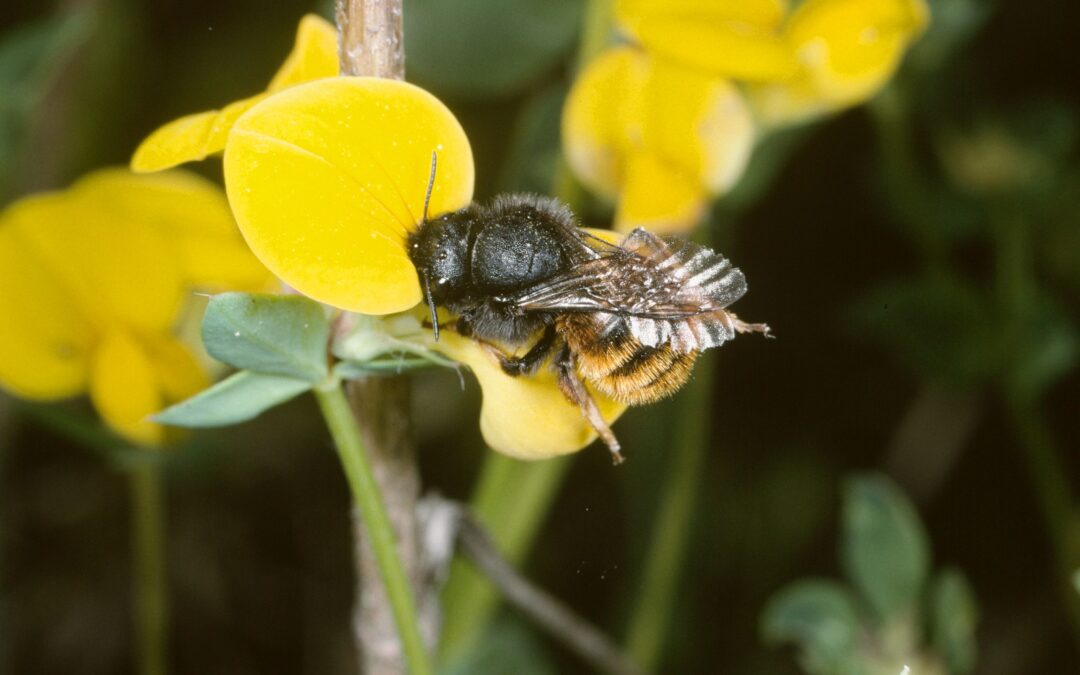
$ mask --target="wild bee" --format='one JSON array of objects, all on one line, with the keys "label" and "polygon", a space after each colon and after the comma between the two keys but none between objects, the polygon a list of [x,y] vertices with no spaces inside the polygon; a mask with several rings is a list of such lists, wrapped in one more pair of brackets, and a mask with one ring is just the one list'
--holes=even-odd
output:
[{"label": "wild bee", "polygon": [[[699,352],[720,345],[742,332],[770,332],[766,324],[748,324],[726,309],[748,290],[743,273],[715,251],[685,240],[661,238],[642,229],[635,229],[616,246],[577,226],[571,210],[553,198],[531,195],[502,195],[489,206],[477,204],[428,220],[426,210],[421,225],[410,235],[408,251],[421,280],[436,341],[440,330],[436,306],[444,307],[456,316],[455,330],[484,344],[510,376],[530,375],[546,362],[554,369],[561,392],[577,407],[609,448],[616,464],[623,460],[618,442],[585,385],[628,405],[648,404],[673,393],[687,381]],[[522,356],[509,355],[499,347],[529,347]]]}]

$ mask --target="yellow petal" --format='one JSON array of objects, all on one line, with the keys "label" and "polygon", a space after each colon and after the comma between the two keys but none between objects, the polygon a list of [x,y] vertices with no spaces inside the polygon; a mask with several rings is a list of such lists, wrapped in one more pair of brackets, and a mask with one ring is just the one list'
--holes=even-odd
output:
[{"label": "yellow petal", "polygon": [[421,219],[433,152],[438,154],[438,170],[431,197],[430,216],[458,209],[472,201],[473,165],[469,142],[453,114],[431,94],[410,84],[384,79],[337,77],[300,85],[269,97],[237,121],[226,148],[224,168],[228,197],[238,223],[253,252],[278,278],[311,298],[342,309],[370,314],[382,314],[405,310],[421,300],[416,272],[405,251],[406,236]]},{"label": "yellow petal", "polygon": [[701,221],[707,201],[707,195],[698,181],[688,176],[678,168],[665,163],[654,155],[641,153],[630,161],[625,182],[616,212],[615,227],[624,232],[640,227],[659,233],[680,233],[690,231]]},{"label": "yellow petal", "polygon": [[748,162],[755,138],[753,118],[738,89],[728,80],[655,59],[636,49],[624,47],[609,50],[586,68],[570,92],[563,116],[563,138],[568,163],[585,185],[607,196],[619,196],[619,228],[655,224],[664,231],[682,231],[694,225],[708,196],[723,193],[737,181]]},{"label": "yellow petal", "polygon": [[47,400],[68,397],[82,392],[86,386],[90,350],[93,339],[92,329],[72,304],[72,297],[28,244],[20,239],[18,222],[39,209],[35,204],[41,196],[17,202],[0,216],[0,386],[24,398]]},{"label": "yellow petal", "polygon": [[107,425],[120,435],[138,445],[151,446],[161,445],[165,439],[164,429],[147,418],[164,407],[165,401],[152,362],[140,344],[131,336],[121,331],[114,331],[107,334],[94,352],[91,373],[90,396],[98,412]]},{"label": "yellow petal", "polygon": [[223,150],[228,134],[237,118],[262,99],[266,94],[260,94],[233,103],[220,110],[192,114],[167,123],[150,134],[136,149],[130,164],[132,170],[138,172],[154,172],[173,167],[186,162],[202,160]]},{"label": "yellow petal", "polygon": [[184,292],[180,268],[166,238],[143,223],[118,217],[92,194],[72,191],[63,193],[52,193],[25,200],[9,224],[35,256],[71,297],[74,311],[79,312],[99,328],[117,324],[148,332],[163,330],[169,327],[183,300]]},{"label": "yellow petal", "polygon": [[[153,172],[173,167],[186,162],[201,160],[224,149],[227,136],[237,118],[265,97],[264,93],[230,103],[222,109],[189,115],[173,121],[159,128],[144,140],[136,150],[131,161],[131,169],[138,172]],[[337,34],[332,25],[315,15],[307,15],[300,22],[294,47],[269,85],[268,92],[274,92],[303,82],[336,75],[338,71],[337,50]]]},{"label": "yellow petal", "polygon": [[573,84],[564,107],[562,121],[563,148],[569,166],[586,186],[603,195],[614,198],[618,193],[623,179],[625,157],[642,141],[643,91],[648,65],[646,57],[638,50],[628,47],[619,47],[605,51],[585,67]]},{"label": "yellow petal", "polygon": [[[495,361],[475,342],[446,330],[435,348],[455,360],[468,365],[479,381],[483,395],[480,424],[485,441],[494,450],[523,460],[538,460],[575,452],[590,444],[596,438],[596,434],[577,407],[568,402],[558,388],[554,374],[550,369],[542,368],[534,376],[514,377],[506,375]],[[626,407],[592,391],[604,418],[609,424],[614,422]]]},{"label": "yellow petal", "polygon": [[211,383],[208,375],[199,363],[194,353],[189,347],[178,340],[168,336],[156,336],[145,341],[146,349],[165,404],[169,405],[186,399],[208,387]]},{"label": "yellow petal", "polygon": [[785,3],[780,0],[721,0],[710,2],[695,0],[679,0],[672,2],[660,0],[620,0],[616,5],[616,15],[619,25],[649,51],[658,56],[720,76],[748,80],[768,80],[789,77],[797,70],[794,58],[786,48],[778,29],[785,12]]},{"label": "yellow petal", "polygon": [[874,95],[895,73],[910,42],[921,34],[929,20],[929,12],[924,0],[808,0],[793,13],[787,31],[790,48],[800,63],[801,75],[793,80],[765,85],[750,90],[755,107],[762,119],[771,124],[786,123],[861,103]]},{"label": "yellow petal", "polygon": [[324,19],[314,14],[307,14],[300,22],[293,49],[275,75],[268,87],[268,92],[274,92],[300,83],[337,75],[339,66],[337,47],[337,32],[335,27]]},{"label": "yellow petal", "polygon": [[711,193],[719,194],[730,188],[740,177],[749,159],[755,138],[754,118],[739,91],[730,81],[656,60],[649,60],[643,84],[642,148],[685,172]]},{"label": "yellow petal", "polygon": [[76,183],[72,191],[101,210],[114,214],[116,218],[135,222],[164,235],[178,260],[187,286],[215,291],[230,290],[268,290],[273,287],[274,278],[249,250],[237,228],[223,191],[215,184],[194,174],[181,171],[164,172],[152,175],[137,175],[121,167],[93,172]]}]

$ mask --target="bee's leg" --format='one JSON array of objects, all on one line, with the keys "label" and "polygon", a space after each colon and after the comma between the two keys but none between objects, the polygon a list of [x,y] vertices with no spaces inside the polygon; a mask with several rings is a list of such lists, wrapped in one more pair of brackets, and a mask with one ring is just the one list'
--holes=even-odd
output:
[{"label": "bee's leg", "polygon": [[598,407],[576,371],[572,354],[569,348],[563,344],[554,361],[558,385],[564,396],[571,402],[579,407],[583,415],[610,450],[614,465],[621,464],[624,460],[619,442],[601,414]]},{"label": "bee's leg", "polygon": [[535,372],[540,365],[550,354],[556,342],[556,331],[554,325],[548,325],[540,338],[525,354],[519,357],[507,355],[500,352],[498,357],[502,370],[507,374],[513,376],[527,375]]},{"label": "bee's leg", "polygon": [[727,311],[724,324],[738,333],[749,333],[754,332],[761,333],[767,337],[773,337],[769,326],[764,323],[748,323],[741,320],[733,312]]}]

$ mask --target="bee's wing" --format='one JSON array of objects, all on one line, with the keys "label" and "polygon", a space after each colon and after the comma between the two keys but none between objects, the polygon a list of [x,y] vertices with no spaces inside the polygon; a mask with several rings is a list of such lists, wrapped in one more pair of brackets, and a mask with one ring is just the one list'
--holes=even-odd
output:
[{"label": "bee's wing", "polygon": [[595,312],[601,334],[623,328],[645,345],[652,346],[667,344],[678,351],[687,352],[716,346],[733,337],[735,332],[731,316],[723,309],[747,292],[744,275],[722,256],[704,247],[685,241],[668,242],[642,229],[635,229],[623,242],[595,259],[578,264],[572,270],[526,289],[514,298],[515,304],[525,310],[542,310],[558,312]]}]

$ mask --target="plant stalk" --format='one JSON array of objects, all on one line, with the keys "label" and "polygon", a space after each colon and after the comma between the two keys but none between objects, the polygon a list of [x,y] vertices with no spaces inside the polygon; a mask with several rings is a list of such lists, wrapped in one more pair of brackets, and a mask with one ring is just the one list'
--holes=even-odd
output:
[{"label": "plant stalk", "polygon": [[[438,599],[433,581],[425,568],[417,519],[420,478],[410,431],[409,406],[409,381],[403,377],[373,377],[351,383],[347,389],[355,427],[369,451],[374,478],[385,499],[385,508],[398,542],[397,557],[404,577],[410,584],[417,603],[412,622],[415,628],[417,611],[422,632],[430,645],[435,643],[438,623]],[[335,14],[339,35],[340,72],[344,75],[377,77],[403,80],[405,75],[402,0],[337,0]],[[357,602],[354,614],[357,641],[363,654],[365,674],[379,675],[403,672],[402,647],[396,634],[403,629],[396,613],[387,612],[389,588],[384,588],[375,580],[386,575],[382,560],[368,540],[380,535],[370,531],[366,519],[358,518],[353,520],[357,554]],[[426,657],[421,670],[413,655],[409,660],[413,672],[428,672]]]},{"label": "plant stalk", "polygon": [[[1021,381],[1017,359],[1010,359],[1005,365],[1000,389],[1002,398],[1028,471],[1036,500],[1051,547],[1056,586],[1071,622],[1074,645],[1080,650],[1080,595],[1071,581],[1080,566],[1080,521],[1077,517],[1077,502],[1070,485],[1063,453],[1050,432],[1034,392]],[[1013,209],[999,205],[994,225],[997,293],[1010,355],[1020,354],[1024,348],[1024,332],[1030,329],[1035,297],[1034,255],[1028,223]]]},{"label": "plant stalk", "polygon": [[662,656],[685,562],[695,510],[705,462],[714,377],[713,367],[715,360],[711,354],[706,354],[697,365],[695,375],[678,398],[679,413],[675,425],[671,460],[648,545],[648,553],[628,631],[627,644],[631,658],[648,673],[654,671]]},{"label": "plant stalk", "polygon": [[416,675],[424,675],[433,672],[420,631],[412,591],[396,546],[395,535],[389,514],[383,502],[373,466],[367,455],[349,403],[340,385],[314,389],[321,411],[332,436],[366,535],[365,541],[373,553],[382,583],[382,588],[395,620],[400,645],[410,672]]},{"label": "plant stalk", "polygon": [[168,603],[166,557],[165,552],[166,508],[162,465],[158,462],[141,461],[126,467],[131,497],[132,564],[133,572],[132,596],[136,638],[135,660],[140,675],[164,675],[167,671]]}]

